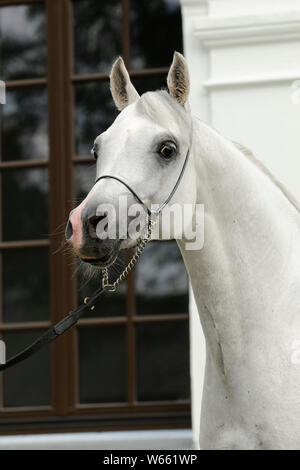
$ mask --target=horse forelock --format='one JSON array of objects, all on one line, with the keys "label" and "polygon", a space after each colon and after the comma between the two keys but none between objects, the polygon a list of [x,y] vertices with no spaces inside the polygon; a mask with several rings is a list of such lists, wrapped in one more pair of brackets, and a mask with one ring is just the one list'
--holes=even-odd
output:
[{"label": "horse forelock", "polygon": [[143,94],[136,104],[138,112],[139,112],[146,116],[156,123],[169,126],[173,122],[188,132],[190,127],[191,120],[191,116],[187,109],[180,104],[165,90],[158,90],[156,91],[150,91]]}]

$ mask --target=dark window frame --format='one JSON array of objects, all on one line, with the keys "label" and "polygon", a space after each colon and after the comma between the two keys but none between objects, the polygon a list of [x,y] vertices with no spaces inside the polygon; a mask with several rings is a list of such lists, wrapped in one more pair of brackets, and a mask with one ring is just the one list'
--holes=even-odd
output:
[{"label": "dark window frame", "polygon": [[[76,282],[72,276],[73,270],[66,256],[60,249],[64,237],[54,229],[65,224],[72,206],[74,191],[74,168],[77,163],[89,163],[93,160],[91,156],[76,156],[74,150],[74,85],[80,83],[108,81],[108,75],[100,73],[73,75],[73,47],[72,0],[0,0],[0,7],[38,3],[45,4],[47,31],[47,77],[35,79],[17,80],[6,82],[7,90],[19,87],[48,87],[49,159],[0,162],[0,174],[7,170],[44,167],[49,169],[49,222],[51,237],[47,240],[40,240],[0,242],[0,264],[2,252],[6,250],[22,250],[28,248],[49,247],[49,253],[51,294],[50,299],[51,321],[8,323],[0,322],[0,332],[27,329],[41,331],[60,320],[63,316],[77,305]],[[94,430],[190,427],[190,400],[174,402],[137,402],[136,385],[135,324],[143,322],[188,322],[188,314],[164,315],[135,315],[134,278],[131,273],[127,282],[126,316],[122,317],[104,318],[85,318],[80,320],[79,327],[110,324],[126,324],[128,404],[100,404],[86,405],[78,404],[78,392],[77,329],[73,329],[54,342],[51,347],[51,406],[37,407],[0,408],[0,434],[23,432],[44,432]],[[168,67],[130,71],[130,39],[129,0],[122,0],[122,54],[131,77],[138,77],[166,75]],[[0,374],[0,406],[1,404],[1,378]],[[1,294],[1,268],[0,270],[0,296]]]}]

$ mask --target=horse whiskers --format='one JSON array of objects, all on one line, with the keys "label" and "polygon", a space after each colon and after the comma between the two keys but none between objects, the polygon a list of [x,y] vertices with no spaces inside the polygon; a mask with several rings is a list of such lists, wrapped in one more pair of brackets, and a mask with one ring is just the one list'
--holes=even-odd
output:
[{"label": "horse whiskers", "polygon": [[65,253],[72,252],[72,249],[68,243],[64,240],[62,240],[59,247],[50,254],[54,255],[60,252]]},{"label": "horse whiskers", "polygon": [[121,271],[125,268],[126,264],[127,263],[122,262],[118,257],[115,262],[111,267],[113,271],[114,271],[118,274],[119,274],[118,270]]},{"label": "horse whiskers", "polygon": [[[89,282],[97,278],[97,279],[101,280],[102,274],[102,268],[97,266],[93,266],[88,264],[84,262],[79,258],[77,258],[77,267],[74,271],[72,278],[80,274],[80,288],[84,288]],[[111,271],[114,276],[113,277],[117,278],[123,270],[126,264],[126,263],[120,260],[119,256],[114,263],[114,264],[110,266]]]},{"label": "horse whiskers", "polygon": [[82,289],[84,287],[92,280],[101,272],[100,268],[97,268],[90,266],[83,262],[80,262],[80,263],[76,272],[76,274],[81,271],[82,277],[82,281],[85,281],[80,283]]},{"label": "horse whiskers", "polygon": [[65,231],[65,227],[67,223],[67,221],[66,221],[62,223],[55,228],[51,234],[48,235],[50,236],[54,234],[60,233],[64,233]]}]

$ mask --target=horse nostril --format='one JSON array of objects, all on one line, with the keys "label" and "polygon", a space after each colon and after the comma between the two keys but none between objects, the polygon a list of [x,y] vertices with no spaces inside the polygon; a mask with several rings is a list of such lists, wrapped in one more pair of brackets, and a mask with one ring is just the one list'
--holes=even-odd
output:
[{"label": "horse nostril", "polygon": [[97,226],[101,219],[101,217],[99,216],[94,216],[89,219],[89,223],[95,230]]},{"label": "horse nostril", "polygon": [[[97,232],[96,234],[97,227],[99,222],[103,220],[107,217],[106,213],[105,215],[95,216],[90,217],[88,221],[89,235],[93,238],[97,238]],[[104,228],[105,231],[107,228],[107,223]]]},{"label": "horse nostril", "polygon": [[72,224],[70,220],[68,220],[68,221],[65,232],[65,237],[67,241],[69,241],[73,234],[73,229]]}]

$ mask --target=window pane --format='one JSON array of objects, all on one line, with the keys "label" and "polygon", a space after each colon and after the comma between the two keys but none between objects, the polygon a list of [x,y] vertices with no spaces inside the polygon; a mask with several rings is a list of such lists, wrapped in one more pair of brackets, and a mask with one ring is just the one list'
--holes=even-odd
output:
[{"label": "window pane", "polygon": [[14,90],[8,89],[6,96],[6,104],[1,106],[0,112],[3,114],[0,120],[1,130],[1,152],[0,159],[4,161],[32,159],[43,159],[48,157],[48,132],[47,109],[47,92],[45,88],[19,88]]},{"label": "window pane", "polygon": [[104,325],[100,327],[81,327],[78,332],[79,340],[79,363],[80,373],[79,377],[80,395],[80,403],[87,403],[122,402],[127,401],[126,374],[126,358],[125,325],[110,326]]},{"label": "window pane", "polygon": [[112,60],[121,54],[122,49],[121,42],[121,27],[122,23],[121,16],[121,0],[73,0],[74,22],[75,73],[79,74],[92,72],[96,73],[105,72],[109,72],[112,64]]},{"label": "window pane", "polygon": [[82,164],[76,164],[75,169],[75,177],[76,199],[76,204],[79,204],[87,195],[93,186],[95,181],[96,175],[96,167],[95,163],[84,163]]},{"label": "window pane", "polygon": [[190,382],[189,359],[189,339],[188,322],[160,323],[137,324],[137,361],[138,383],[138,397],[139,401],[165,400],[180,400],[189,398]]},{"label": "window pane", "polygon": [[34,5],[25,5],[4,7],[0,8],[0,75],[3,80],[31,78],[46,76],[46,37],[45,14],[45,6],[36,4]]},{"label": "window pane", "polygon": [[108,81],[76,85],[75,90],[75,147],[77,155],[89,155],[94,141],[97,136],[108,128],[114,120],[118,113],[112,99]]},{"label": "window pane", "polygon": [[172,60],[174,50],[182,52],[182,31],[180,5],[180,0],[130,0],[131,30],[131,62],[132,68],[147,68],[165,66],[169,66]]},{"label": "window pane", "polygon": [[[5,407],[32,406],[50,405],[50,347],[48,346],[43,348],[35,355],[23,362],[3,372],[3,403]],[[2,338],[6,342],[7,357],[9,358],[30,344],[41,335],[41,331],[12,331],[3,333]]]},{"label": "window pane", "polygon": [[21,249],[14,251],[9,250],[2,253],[3,285],[3,322],[16,322],[46,320],[50,318],[49,311],[49,273],[48,250],[43,248],[36,249]]},{"label": "window pane", "polygon": [[23,170],[4,171],[1,176],[2,180],[2,221],[3,241],[16,240],[22,240],[47,238],[49,233],[48,226],[48,173],[46,169],[35,169]]},{"label": "window pane", "polygon": [[157,242],[152,242],[146,246],[145,250],[136,267],[136,308],[137,314],[145,315],[152,314],[165,314],[188,313],[188,280],[186,270],[178,247],[175,241],[159,241]]}]

